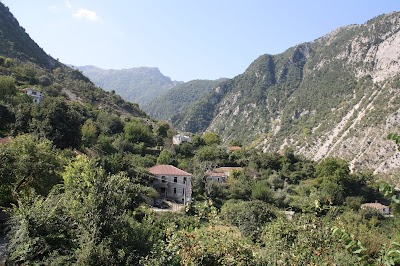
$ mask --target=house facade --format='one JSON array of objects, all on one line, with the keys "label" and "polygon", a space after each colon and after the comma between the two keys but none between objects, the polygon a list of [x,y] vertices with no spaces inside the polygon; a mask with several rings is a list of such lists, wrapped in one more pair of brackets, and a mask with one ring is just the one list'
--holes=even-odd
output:
[{"label": "house facade", "polygon": [[35,89],[29,88],[25,88],[24,90],[23,88],[23,93],[24,93],[32,97],[34,103],[39,103],[43,100],[44,96],[43,92],[40,91]]},{"label": "house facade", "polygon": [[387,206],[380,203],[364,203],[366,204],[362,204],[361,207],[363,209],[367,209],[367,208],[371,209],[375,209],[376,210],[382,214],[385,215],[389,215],[390,213],[390,208]]},{"label": "house facade", "polygon": [[232,172],[237,171],[239,172],[244,170],[243,169],[242,167],[220,167],[206,173],[207,181],[218,182],[225,182],[231,174]]},{"label": "house facade", "polygon": [[148,169],[149,173],[150,173],[154,176],[153,183],[153,187],[158,191],[160,198],[173,200],[178,203],[186,204],[187,202],[191,201],[192,187],[192,174],[186,172],[182,170],[171,165],[158,165]]},{"label": "house facade", "polygon": [[190,142],[191,140],[190,136],[182,134],[178,134],[174,136],[173,137],[173,144],[175,145],[179,145],[185,142]]}]

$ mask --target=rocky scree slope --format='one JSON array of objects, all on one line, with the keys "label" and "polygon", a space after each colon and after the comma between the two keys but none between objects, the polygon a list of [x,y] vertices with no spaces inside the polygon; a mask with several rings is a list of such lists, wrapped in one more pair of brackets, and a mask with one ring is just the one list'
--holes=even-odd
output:
[{"label": "rocky scree slope", "polygon": [[278,151],[287,146],[292,147],[298,152],[316,160],[329,156],[339,157],[350,161],[353,169],[368,168],[378,172],[387,172],[400,167],[399,155],[394,144],[386,139],[388,132],[399,132],[400,108],[400,13],[396,12],[376,17],[361,25],[352,25],[340,28],[312,42],[300,44],[278,55],[262,55],[252,63],[244,73],[222,83],[215,89],[197,102],[190,112],[176,116],[173,121],[177,127],[183,130],[195,132],[214,131],[220,134],[225,141],[235,139],[250,143],[266,151]]}]

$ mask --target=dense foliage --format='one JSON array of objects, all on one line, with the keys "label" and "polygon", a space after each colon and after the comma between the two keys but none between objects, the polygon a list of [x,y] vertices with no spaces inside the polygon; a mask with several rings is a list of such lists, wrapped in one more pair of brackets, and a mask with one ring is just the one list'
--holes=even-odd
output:
[{"label": "dense foliage", "polygon": [[208,93],[220,83],[225,79],[219,79],[217,80],[195,80],[180,84],[174,87],[163,93],[145,105],[144,104],[143,108],[148,114],[157,119],[170,120],[174,116],[180,113],[185,113],[190,110],[193,104],[204,95]]},{"label": "dense foliage", "polygon": [[[232,150],[223,145],[220,136],[214,132],[192,136],[191,141],[177,146],[172,144],[173,130],[168,123],[151,121],[134,105],[125,102],[118,96],[95,87],[78,72],[62,66],[51,70],[17,57],[0,57],[0,137],[8,136],[0,141],[0,207],[11,216],[6,224],[0,219],[0,230],[9,225],[6,265],[247,265],[400,265],[400,221],[399,217],[400,193],[391,184],[379,183],[377,177],[369,172],[351,172],[347,160],[330,157],[316,162],[297,155],[293,149],[286,149],[281,153],[263,152],[248,146]],[[185,210],[173,212],[158,212],[146,205],[150,199],[156,199],[158,194],[150,185],[153,179],[145,170],[157,163],[174,165],[192,174],[192,199]],[[33,103],[32,98],[20,91],[28,86],[43,91],[46,99],[39,103]],[[362,207],[363,203],[375,201],[389,205],[393,212],[386,216],[374,209]],[[217,181],[209,177],[219,167],[233,167],[222,180]],[[261,67],[268,69],[272,58],[267,59]],[[275,79],[267,73],[264,80],[273,83]],[[393,134],[389,137],[399,143],[399,135]],[[231,142],[240,146],[241,139]],[[229,85],[229,80],[219,88]]]}]

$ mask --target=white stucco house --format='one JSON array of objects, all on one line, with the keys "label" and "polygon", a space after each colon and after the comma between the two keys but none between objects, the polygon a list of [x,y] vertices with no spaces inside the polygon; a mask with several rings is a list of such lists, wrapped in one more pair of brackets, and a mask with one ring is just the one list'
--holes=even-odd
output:
[{"label": "white stucco house", "polygon": [[160,198],[173,200],[178,203],[186,204],[187,202],[191,201],[192,187],[192,174],[186,172],[174,166],[170,165],[158,165],[148,169],[148,172],[154,176],[153,183],[153,187],[159,192]]},{"label": "white stucco house", "polygon": [[390,208],[387,206],[380,203],[365,203],[361,205],[362,210],[363,209],[367,209],[367,208],[376,210],[382,214],[385,215],[390,215]]},{"label": "white stucco house", "polygon": [[39,90],[31,88],[26,88],[22,90],[22,92],[32,97],[34,103],[39,103],[43,100],[44,96],[43,92]]},{"label": "white stucco house", "polygon": [[187,135],[182,134],[178,134],[174,136],[173,137],[173,144],[175,145],[179,145],[185,142],[189,142],[191,141],[191,137]]}]

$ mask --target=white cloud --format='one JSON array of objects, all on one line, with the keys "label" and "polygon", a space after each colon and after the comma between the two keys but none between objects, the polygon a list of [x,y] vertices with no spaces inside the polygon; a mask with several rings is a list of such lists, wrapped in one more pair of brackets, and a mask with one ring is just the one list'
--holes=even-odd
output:
[{"label": "white cloud", "polygon": [[57,6],[50,6],[49,5],[48,10],[54,13],[58,10]]},{"label": "white cloud", "polygon": [[70,9],[72,8],[72,4],[70,0],[66,0],[64,1],[65,7],[66,7]]},{"label": "white cloud", "polygon": [[101,18],[97,15],[95,11],[90,10],[82,8],[79,8],[73,15],[74,17],[80,19],[84,19],[95,22],[100,21]]}]

